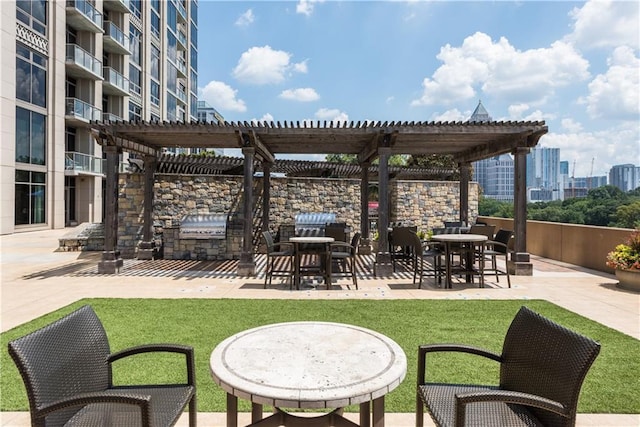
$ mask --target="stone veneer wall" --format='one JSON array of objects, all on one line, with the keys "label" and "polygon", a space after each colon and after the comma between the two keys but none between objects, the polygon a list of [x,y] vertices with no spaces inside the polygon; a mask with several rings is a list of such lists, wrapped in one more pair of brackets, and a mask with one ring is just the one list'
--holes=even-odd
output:
[{"label": "stone veneer wall", "polygon": [[[166,228],[165,242],[171,238],[171,248],[165,247],[164,257],[175,259],[238,259],[242,246],[243,204],[242,200],[243,176],[156,175],[154,187],[154,224],[156,233],[155,240],[159,242]],[[360,230],[360,179],[304,178],[288,178],[271,178],[270,219],[270,231],[276,233],[281,224],[294,224],[296,214],[302,212],[334,212],[338,221],[345,222],[354,230]],[[400,221],[417,225],[420,231],[443,226],[443,221],[456,221],[459,216],[459,182],[429,181],[402,181],[392,180],[390,184],[391,221]],[[144,174],[140,173],[120,174],[118,246],[123,258],[135,257],[136,248],[142,237]],[[221,213],[229,215],[226,250],[220,241],[191,239],[181,242],[176,239],[180,220],[184,214],[196,214]],[[478,185],[471,182],[469,192],[469,216],[472,223],[477,216],[478,202]],[[254,178],[254,215],[261,216],[262,192],[262,178]],[[254,224],[260,224],[259,218],[254,218]]]}]

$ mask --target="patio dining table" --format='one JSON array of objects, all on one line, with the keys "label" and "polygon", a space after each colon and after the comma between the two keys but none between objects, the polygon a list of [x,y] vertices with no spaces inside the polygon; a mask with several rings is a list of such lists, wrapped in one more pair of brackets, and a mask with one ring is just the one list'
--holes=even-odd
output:
[{"label": "patio dining table", "polygon": [[[452,289],[452,276],[454,268],[452,257],[452,247],[457,246],[463,248],[465,257],[463,265],[458,266],[461,272],[465,274],[466,281],[469,282],[474,275],[480,275],[480,287],[484,287],[484,247],[485,243],[489,238],[485,235],[462,233],[460,234],[443,234],[433,235],[431,239],[444,245],[445,250],[446,288]],[[477,258],[480,264],[477,270],[474,267],[474,262],[475,254],[478,254]]]},{"label": "patio dining table", "polygon": [[[304,275],[315,275],[319,274],[323,276],[328,289],[331,287],[331,273],[330,244],[336,240],[332,237],[320,236],[300,236],[289,238],[289,242],[293,243],[294,247],[294,284],[296,289],[300,290],[301,278]],[[304,251],[303,249],[304,245],[317,245],[323,248],[316,252],[320,257],[320,265],[310,268],[301,266],[301,261]]]}]

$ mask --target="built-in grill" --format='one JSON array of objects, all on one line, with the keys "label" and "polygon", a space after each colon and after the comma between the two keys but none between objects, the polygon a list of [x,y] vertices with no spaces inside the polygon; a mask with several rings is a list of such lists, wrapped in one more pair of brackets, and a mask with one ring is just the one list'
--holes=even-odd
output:
[{"label": "built-in grill", "polygon": [[179,235],[180,239],[226,239],[227,216],[223,214],[188,214],[183,217],[181,221]]},{"label": "built-in grill", "polygon": [[295,229],[296,235],[320,235],[324,234],[325,225],[328,223],[334,223],[336,220],[336,213],[301,213],[296,215],[295,220]]}]

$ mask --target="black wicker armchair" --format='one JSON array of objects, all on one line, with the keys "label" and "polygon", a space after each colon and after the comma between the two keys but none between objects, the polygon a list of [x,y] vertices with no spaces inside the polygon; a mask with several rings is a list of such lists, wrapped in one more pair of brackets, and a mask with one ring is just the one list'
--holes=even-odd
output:
[{"label": "black wicker armchair", "polygon": [[[25,384],[30,407],[31,423],[32,427],[69,426],[174,426],[185,409],[189,405],[189,426],[196,427],[196,396],[194,350],[189,346],[166,344],[137,346],[114,353],[110,352],[107,336],[102,324],[92,308],[87,305],[45,327],[9,343],[8,349],[20,372]],[[116,386],[112,380],[112,363],[125,357],[148,352],[168,352],[184,355],[186,362],[186,378],[183,384]]]},{"label": "black wicker armchair", "polygon": [[[427,407],[437,426],[575,426],[578,398],[583,381],[600,350],[599,343],[565,328],[522,306],[515,317],[505,337],[502,354],[496,354],[479,348],[453,344],[424,345],[419,347],[418,362],[416,426],[423,427],[423,408]],[[487,358],[500,363],[500,377],[498,386],[436,383],[426,382],[426,355],[433,352],[462,352]]]}]

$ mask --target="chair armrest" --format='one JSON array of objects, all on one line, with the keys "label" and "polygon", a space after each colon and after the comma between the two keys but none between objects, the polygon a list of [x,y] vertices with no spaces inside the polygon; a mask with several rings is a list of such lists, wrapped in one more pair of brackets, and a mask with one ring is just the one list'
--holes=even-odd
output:
[{"label": "chair armrest", "polygon": [[80,406],[85,406],[89,404],[104,403],[112,403],[140,406],[142,426],[151,426],[151,407],[150,409],[151,396],[147,395],[134,394],[125,392],[116,393],[112,392],[107,393],[103,392],[91,392],[78,394],[68,398],[55,401],[38,409],[36,417],[43,418],[58,411]]},{"label": "chair armrest", "polygon": [[285,242],[275,242],[273,245],[274,248],[285,248],[290,250],[293,251],[294,247],[293,243],[284,241]]},{"label": "chair armrest", "polygon": [[505,244],[501,242],[493,241],[489,241],[485,242],[485,248],[489,248],[494,250],[497,248],[503,248],[505,252],[505,253],[509,252],[508,246]]},{"label": "chair armrest", "polygon": [[355,248],[350,244],[345,242],[334,242],[330,243],[330,249],[339,248],[344,248],[352,250]]},{"label": "chair armrest", "polygon": [[425,376],[426,374],[426,357],[427,353],[442,352],[454,352],[472,354],[493,360],[498,362],[502,362],[502,356],[493,352],[477,347],[467,345],[442,343],[441,344],[420,345],[418,352],[418,366],[417,385],[424,384],[426,380]]},{"label": "chair armrest", "polygon": [[120,359],[138,354],[156,352],[164,352],[185,354],[185,357],[187,366],[188,384],[195,386],[195,360],[193,347],[184,345],[172,344],[147,344],[145,345],[135,346],[113,353],[108,357],[107,362],[110,364]]},{"label": "chair armrest", "polygon": [[568,417],[569,415],[567,408],[559,402],[536,395],[520,392],[505,390],[492,390],[488,391],[483,391],[463,393],[456,396],[456,426],[463,426],[465,422],[465,417],[466,405],[470,403],[487,402],[501,402],[533,407],[549,411],[564,417]]}]

